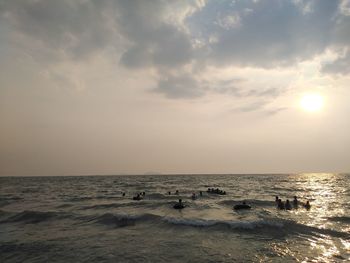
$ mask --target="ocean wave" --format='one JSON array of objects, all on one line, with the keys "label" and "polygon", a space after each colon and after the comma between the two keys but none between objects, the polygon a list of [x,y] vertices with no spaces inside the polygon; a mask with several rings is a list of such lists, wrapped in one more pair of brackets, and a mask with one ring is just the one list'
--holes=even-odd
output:
[{"label": "ocean wave", "polygon": [[263,231],[272,235],[276,234],[279,235],[297,234],[312,235],[329,235],[335,237],[343,237],[349,239],[350,237],[349,233],[336,231],[331,229],[322,229],[315,227],[302,224],[291,220],[277,219],[264,219],[253,221],[241,221],[219,220],[188,219],[178,218],[164,218],[163,221],[176,225],[188,226],[193,227],[205,227],[203,228],[213,227],[224,230],[230,229],[235,230],[252,230],[255,232],[259,230]]},{"label": "ocean wave", "polygon": [[25,210],[27,211],[20,212],[8,217],[8,218],[2,221],[0,221],[0,223],[15,223],[19,222],[31,224],[34,224],[55,219],[61,219],[67,217],[67,214],[62,212],[54,212],[48,211],[50,212],[33,211],[29,211]]},{"label": "ocean wave", "polygon": [[106,203],[91,205],[83,206],[78,209],[81,210],[92,210],[97,209],[95,210],[102,209],[120,208],[125,207],[134,207],[134,208],[138,207],[149,208],[157,208],[161,206],[162,205],[169,205],[168,202],[162,203],[156,202],[158,203],[153,202],[149,202],[145,200],[136,201],[130,200],[130,202],[124,203]]},{"label": "ocean wave", "polygon": [[[300,235],[321,236],[326,235],[334,237],[342,237],[350,240],[350,234],[346,232],[342,232],[330,229],[323,229],[307,225],[291,220],[272,217],[273,218],[265,218],[253,221],[246,220],[217,220],[211,219],[183,218],[162,216],[149,213],[134,215],[119,213],[107,213],[88,215],[80,215],[73,213],[53,211],[42,212],[40,211],[25,211],[14,214],[6,211],[0,210],[0,217],[4,218],[0,223],[13,223],[36,224],[55,220],[70,219],[74,221],[73,224],[98,224],[113,227],[123,227],[132,226],[138,223],[144,223],[161,224],[177,226],[195,227],[204,228],[208,231],[214,230],[223,231],[231,230],[232,231],[248,231],[258,232],[265,235],[277,236],[286,235]],[[333,217],[329,219],[349,223],[350,217]]]},{"label": "ocean wave", "polygon": [[195,227],[214,227],[222,228],[222,227],[226,228],[246,230],[253,230],[259,228],[274,228],[279,229],[284,227],[283,223],[276,221],[268,221],[264,220],[252,221],[241,221],[219,220],[214,220],[194,219],[172,218],[167,217],[163,219],[166,222],[176,225],[181,225]]},{"label": "ocean wave", "polygon": [[109,226],[116,227],[121,227],[132,226],[136,224],[136,222],[156,221],[160,219],[162,217],[157,215],[149,214],[134,215],[122,214],[118,214],[107,213],[100,215],[96,215],[80,218],[84,221],[96,223]]},{"label": "ocean wave", "polygon": [[106,213],[105,214],[92,216],[89,218],[84,218],[85,221],[116,227],[122,227],[135,225],[137,223],[143,223],[147,222],[169,224],[175,226],[183,226],[199,228],[205,228],[208,230],[218,230],[227,231],[227,229],[234,231],[254,231],[255,234],[257,231],[269,235],[289,235],[289,234],[318,236],[327,235],[335,237],[339,237],[350,238],[349,234],[345,232],[341,232],[330,229],[323,229],[298,223],[292,220],[288,220],[277,218],[263,219],[252,221],[217,220],[210,220],[191,218],[164,217],[159,215],[149,214],[134,215]]}]

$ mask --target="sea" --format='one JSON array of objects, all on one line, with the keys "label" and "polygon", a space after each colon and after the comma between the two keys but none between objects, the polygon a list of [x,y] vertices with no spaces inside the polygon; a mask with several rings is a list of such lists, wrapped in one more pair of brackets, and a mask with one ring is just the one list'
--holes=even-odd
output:
[{"label": "sea", "polygon": [[[161,175],[29,177],[0,177],[0,262],[195,262],[350,262],[350,174],[330,174],[310,173],[304,174]],[[291,210],[276,209],[275,196],[279,196],[283,201],[292,200],[296,195],[300,203],[299,207]],[[226,191],[226,196],[207,192],[208,187]],[[244,210],[234,210],[233,207],[244,202],[252,208]],[[185,209],[173,209],[179,198],[182,199]],[[133,200],[134,195],[145,192],[142,200]],[[301,204],[310,201],[311,207],[308,211]],[[196,199],[190,198],[194,192]]]}]

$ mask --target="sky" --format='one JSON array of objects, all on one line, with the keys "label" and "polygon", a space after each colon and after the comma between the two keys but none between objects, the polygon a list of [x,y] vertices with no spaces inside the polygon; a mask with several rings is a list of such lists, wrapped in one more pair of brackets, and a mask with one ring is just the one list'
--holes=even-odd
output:
[{"label": "sky", "polygon": [[[0,0],[0,176],[29,175],[75,175],[173,173],[272,173],[325,172],[350,172],[350,0],[265,0],[197,1],[71,0]],[[308,94],[314,94],[322,99],[322,106],[312,109],[312,101],[301,107],[300,102]]]}]

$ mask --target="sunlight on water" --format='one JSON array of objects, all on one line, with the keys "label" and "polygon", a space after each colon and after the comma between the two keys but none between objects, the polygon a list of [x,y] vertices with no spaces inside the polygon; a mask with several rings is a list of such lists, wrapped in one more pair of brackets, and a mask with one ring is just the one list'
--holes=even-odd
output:
[{"label": "sunlight on water", "polygon": [[[301,176],[305,179],[304,190],[312,205],[309,215],[309,219],[303,222],[311,226],[316,226],[321,229],[327,229],[334,226],[334,222],[327,220],[336,214],[339,217],[345,214],[344,208],[339,206],[338,197],[339,199],[339,192],[337,192],[337,178],[335,174],[302,174]],[[310,239],[310,248],[316,252],[314,253],[319,255],[310,262],[334,262],[336,258],[344,259],[339,256],[340,252],[337,246],[332,239],[331,239],[326,235],[322,235],[322,237],[318,239]],[[349,241],[341,240],[342,245],[344,250],[349,252]],[[349,228],[341,229],[345,232],[349,232]],[[308,262],[308,258],[302,262]],[[340,191],[344,193],[344,190]]]}]

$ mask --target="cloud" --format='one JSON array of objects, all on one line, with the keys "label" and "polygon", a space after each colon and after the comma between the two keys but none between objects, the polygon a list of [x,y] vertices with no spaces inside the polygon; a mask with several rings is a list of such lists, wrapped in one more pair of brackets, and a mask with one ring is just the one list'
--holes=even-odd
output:
[{"label": "cloud", "polygon": [[[305,13],[305,7],[292,1],[269,0],[271,1],[211,1],[201,10],[189,18],[190,28],[204,41],[209,52],[208,59],[219,65],[237,65],[263,67],[272,67],[278,65],[289,65],[299,60],[309,59],[321,52],[330,44],[332,31],[335,25],[333,19],[338,11],[339,1],[311,1],[309,7],[310,11]],[[225,17],[233,13],[239,18],[239,26],[231,27],[224,27],[215,22],[218,16]],[[214,35],[216,40],[212,44],[210,40]]]},{"label": "cloud", "polygon": [[241,112],[251,112],[259,110],[265,107],[268,103],[269,102],[263,101],[255,101],[255,102],[242,106],[236,108],[232,111]]},{"label": "cloud", "polygon": [[129,49],[121,56],[121,63],[130,68],[137,67],[135,68],[150,66],[154,66],[157,68],[168,67],[172,68],[184,65],[191,61],[193,50],[189,39],[184,32],[182,32],[172,25],[162,24],[148,32],[147,36],[139,42],[130,37],[129,40],[133,40],[133,43]]},{"label": "cloud", "polygon": [[345,55],[341,57],[330,63],[323,65],[322,70],[324,73],[335,74],[341,74],[345,75],[349,73],[350,73],[350,50],[348,50],[345,54]]},{"label": "cloud", "polygon": [[260,115],[265,116],[272,116],[277,114],[288,109],[287,107],[272,107],[268,108],[266,107],[270,102],[266,100],[262,101],[256,101],[246,105],[234,108],[231,112],[248,113],[258,112]]},{"label": "cloud", "polygon": [[204,93],[203,89],[199,85],[195,79],[188,75],[183,75],[181,76],[168,76],[159,80],[157,88],[153,91],[165,94],[169,98],[173,98],[177,99],[182,98],[194,98],[201,97]]},{"label": "cloud", "polygon": [[[68,60],[83,64],[87,59],[96,54],[102,55],[114,62],[120,62],[115,67],[124,67],[131,72],[143,69],[149,70],[157,83],[154,91],[162,94],[169,98],[197,98],[209,93],[220,93],[238,97],[277,97],[283,92],[283,88],[275,88],[265,85],[251,87],[240,83],[225,83],[218,80],[208,84],[205,80],[208,68],[243,67],[274,69],[278,67],[290,67],[298,62],[309,60],[328,49],[341,50],[349,46],[350,40],[348,29],[350,27],[349,0],[291,1],[272,0],[258,1],[165,1],[161,0],[151,1],[132,0],[128,1],[101,0],[97,1],[80,0],[76,1],[37,0],[33,1],[15,0],[8,1],[0,0],[0,31],[8,45],[0,44],[0,52],[5,53],[10,49],[17,52],[18,57],[25,55],[32,57],[45,69],[58,62]],[[349,70],[349,54],[323,67],[321,72],[346,74]]]},{"label": "cloud", "polygon": [[12,1],[2,1],[0,13],[2,22],[8,24],[12,29],[11,35],[13,43],[25,52],[34,57],[45,61],[63,59],[68,56],[80,59],[90,55],[97,50],[101,50],[114,41],[116,36],[114,32],[113,24],[109,23],[110,13],[107,4],[98,4],[97,1],[68,1],[64,0],[60,1],[49,0],[45,1],[27,1],[16,0]]}]

